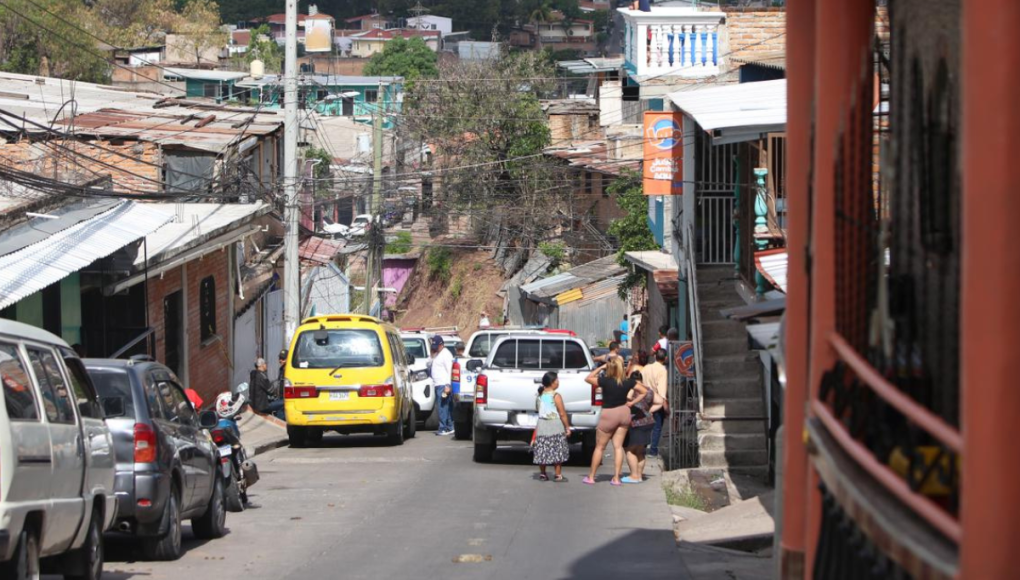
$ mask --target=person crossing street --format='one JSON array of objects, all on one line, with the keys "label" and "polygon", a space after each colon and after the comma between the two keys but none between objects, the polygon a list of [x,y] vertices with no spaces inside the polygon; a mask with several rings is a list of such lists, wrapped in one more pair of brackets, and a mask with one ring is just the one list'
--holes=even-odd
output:
[{"label": "person crossing street", "polygon": [[454,433],[454,427],[452,418],[453,396],[451,384],[453,357],[449,349],[445,347],[443,338],[437,334],[431,338],[432,356],[431,376],[436,394],[436,402],[439,418],[439,426],[435,435],[449,435]]}]

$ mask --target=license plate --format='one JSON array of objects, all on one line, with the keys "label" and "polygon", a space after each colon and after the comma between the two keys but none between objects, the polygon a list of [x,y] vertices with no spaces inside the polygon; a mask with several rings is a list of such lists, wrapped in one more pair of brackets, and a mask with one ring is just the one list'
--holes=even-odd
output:
[{"label": "license plate", "polygon": [[537,415],[523,414],[517,414],[517,421],[518,425],[528,427],[537,427]]},{"label": "license plate", "polygon": [[219,454],[224,457],[227,456],[231,455],[232,451],[231,447],[228,445],[224,445],[226,446],[221,446],[217,449],[219,449]]},{"label": "license plate", "polygon": [[330,392],[330,401],[347,401],[349,398],[349,393],[344,391],[342,392]]}]

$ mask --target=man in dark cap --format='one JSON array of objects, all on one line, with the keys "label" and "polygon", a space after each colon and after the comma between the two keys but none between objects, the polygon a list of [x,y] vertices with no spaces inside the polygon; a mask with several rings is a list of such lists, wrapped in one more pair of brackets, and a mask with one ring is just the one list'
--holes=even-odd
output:
[{"label": "man in dark cap", "polygon": [[453,397],[451,385],[453,360],[452,353],[445,347],[443,337],[434,334],[430,339],[433,359],[431,369],[431,376],[435,392],[439,418],[439,426],[435,435],[449,435],[455,432],[452,418]]}]

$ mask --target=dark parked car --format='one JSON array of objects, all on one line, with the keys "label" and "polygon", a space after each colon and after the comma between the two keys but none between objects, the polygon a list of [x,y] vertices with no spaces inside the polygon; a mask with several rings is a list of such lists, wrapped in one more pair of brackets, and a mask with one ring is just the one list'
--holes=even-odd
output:
[{"label": "dark parked car", "polygon": [[121,399],[124,411],[122,416],[106,418],[113,436],[116,461],[116,493],[119,509],[116,530],[133,533],[141,539],[144,556],[150,559],[174,560],[181,556],[181,521],[191,517],[193,532],[200,538],[217,538],[225,534],[224,485],[218,469],[218,450],[199,422],[198,414],[189,401],[180,382],[171,370],[161,364],[146,360],[85,359],[84,364],[102,400]]}]

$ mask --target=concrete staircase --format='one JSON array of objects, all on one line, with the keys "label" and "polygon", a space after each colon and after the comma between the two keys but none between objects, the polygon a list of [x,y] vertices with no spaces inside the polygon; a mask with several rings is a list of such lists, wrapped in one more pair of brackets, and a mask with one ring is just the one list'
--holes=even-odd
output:
[{"label": "concrete staircase", "polygon": [[719,312],[723,309],[746,304],[735,289],[736,274],[732,266],[701,266],[697,272],[699,308],[701,317],[704,396],[704,411],[698,423],[700,466],[726,468],[732,473],[766,477],[768,472],[768,457],[766,431],[766,411],[762,383],[762,367],[757,354],[749,349],[747,334],[743,323],[724,318]]}]

